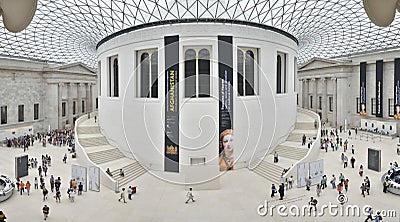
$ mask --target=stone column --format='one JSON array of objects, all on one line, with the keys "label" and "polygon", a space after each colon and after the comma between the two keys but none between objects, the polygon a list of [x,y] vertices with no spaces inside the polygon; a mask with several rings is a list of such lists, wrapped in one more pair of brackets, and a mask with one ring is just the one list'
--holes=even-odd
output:
[{"label": "stone column", "polygon": [[67,116],[68,122],[70,126],[73,126],[73,104],[72,87],[72,83],[68,83],[67,88],[67,111]]},{"label": "stone column", "polygon": [[322,120],[320,121],[327,121],[328,104],[327,91],[327,83],[326,78],[321,78],[322,88],[322,108]]},{"label": "stone column", "polygon": [[82,109],[81,104],[82,98],[82,94],[81,89],[82,91],[82,85],[84,84],[78,83],[77,84],[77,95],[78,99],[77,104],[77,110],[76,110],[79,117],[82,113]]},{"label": "stone column", "polygon": [[317,112],[318,106],[317,91],[317,81],[314,77],[312,80],[314,85],[313,90],[313,99],[312,104],[313,102],[313,106],[312,110],[316,112]]},{"label": "stone column", "polygon": [[62,91],[63,83],[58,83],[58,129],[64,128],[62,126]]},{"label": "stone column", "polygon": [[336,78],[332,78],[333,88],[333,126],[337,127],[337,80]]},{"label": "stone column", "polygon": [[304,82],[303,97],[303,108],[308,109],[309,109],[309,95],[308,97],[309,93],[309,81],[308,79],[304,79],[303,82]]},{"label": "stone column", "polygon": [[88,100],[89,98],[88,104],[89,102],[88,111],[91,112],[93,111],[93,91],[92,93],[93,84],[89,83],[89,95]]},{"label": "stone column", "polygon": [[89,104],[90,96],[90,83],[87,83],[86,86],[86,98],[85,107],[86,105],[85,113],[89,113],[89,106],[90,102]]}]

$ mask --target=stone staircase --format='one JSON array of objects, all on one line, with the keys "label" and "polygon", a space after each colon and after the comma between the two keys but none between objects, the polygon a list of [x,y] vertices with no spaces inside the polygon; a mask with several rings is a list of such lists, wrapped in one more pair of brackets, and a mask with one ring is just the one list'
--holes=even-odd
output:
[{"label": "stone staircase", "polygon": [[[270,181],[274,183],[278,183],[282,174],[283,170],[289,168],[298,161],[305,157],[309,150],[307,144],[302,146],[302,139],[303,135],[306,135],[308,143],[310,137],[311,138],[316,137],[318,132],[314,125],[314,121],[313,117],[308,114],[298,111],[296,120],[295,127],[284,142],[275,147],[261,162],[253,171],[258,174]],[[279,163],[273,163],[273,154],[275,151],[278,155]]]},{"label": "stone staircase", "polygon": [[[105,172],[108,167],[112,173],[112,178],[118,182],[119,187],[124,186],[145,173],[146,173],[146,169],[142,167],[140,163],[134,159],[126,157],[117,147],[112,146],[104,135],[102,135],[98,124],[94,122],[94,118],[82,121],[77,127],[77,133],[76,135],[78,139],[80,144],[83,148],[91,162],[101,167]],[[119,169],[123,169],[124,173],[124,178],[119,175]]]}]

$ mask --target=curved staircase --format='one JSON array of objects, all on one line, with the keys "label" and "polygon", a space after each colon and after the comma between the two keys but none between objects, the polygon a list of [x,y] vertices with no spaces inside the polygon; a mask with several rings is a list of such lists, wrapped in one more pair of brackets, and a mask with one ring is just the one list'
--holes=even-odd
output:
[{"label": "curved staircase", "polygon": [[[84,120],[77,125],[77,131],[76,136],[81,146],[91,162],[106,171],[107,168],[109,168],[113,176],[111,178],[118,182],[118,186],[121,187],[126,185],[146,172],[145,168],[143,168],[139,162],[132,158],[127,157],[116,147],[110,144],[104,135],[102,135],[98,124],[94,122],[94,118]],[[119,175],[119,169],[123,169],[124,173],[124,178]]]},{"label": "curved staircase", "polygon": [[[280,144],[267,155],[259,165],[253,169],[253,171],[263,177],[272,182],[276,184],[280,182],[283,170],[293,166],[297,162],[302,159],[306,156],[309,150],[307,144],[310,140],[318,135],[318,131],[315,127],[315,119],[310,115],[304,112],[299,111],[298,109],[295,127],[291,132],[287,138],[286,141]],[[277,152],[279,161],[277,163],[273,163],[273,152]],[[306,144],[302,146],[302,138],[305,134],[307,138]]]}]

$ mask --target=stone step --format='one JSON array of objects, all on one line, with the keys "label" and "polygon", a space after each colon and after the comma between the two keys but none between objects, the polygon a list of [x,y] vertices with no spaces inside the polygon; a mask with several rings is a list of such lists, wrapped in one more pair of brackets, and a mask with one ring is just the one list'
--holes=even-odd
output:
[{"label": "stone step", "polygon": [[97,126],[81,126],[77,128],[78,134],[100,134],[101,132],[100,133],[100,128]]},{"label": "stone step", "polygon": [[[304,133],[292,133],[288,136],[287,141],[301,142],[302,140],[302,136],[303,138]],[[308,138],[312,138],[316,136],[318,134],[311,134],[305,133],[305,134],[307,138],[308,140]]]},{"label": "stone step", "polygon": [[134,162],[130,164],[123,167],[122,168],[124,172],[124,177],[121,177],[119,174],[119,169],[112,171],[113,179],[117,180],[119,184],[120,187],[123,186],[132,181],[138,177],[146,173],[145,167],[144,169],[138,162]]},{"label": "stone step", "polygon": [[261,176],[262,176],[272,182],[278,184],[279,180],[284,168],[274,163],[266,162],[268,161],[264,161],[260,163],[253,171]]},{"label": "stone step", "polygon": [[85,147],[100,146],[105,145],[109,145],[108,141],[107,140],[104,136],[98,136],[100,137],[84,138],[80,138],[79,141],[81,145],[81,146]]},{"label": "stone step", "polygon": [[120,149],[115,148],[113,149],[105,150],[96,152],[88,153],[87,154],[90,159],[97,164],[100,164],[118,159],[125,157],[121,151],[118,150]]},{"label": "stone step", "polygon": [[295,129],[314,129],[315,131],[314,121],[310,122],[296,122],[295,125]]}]

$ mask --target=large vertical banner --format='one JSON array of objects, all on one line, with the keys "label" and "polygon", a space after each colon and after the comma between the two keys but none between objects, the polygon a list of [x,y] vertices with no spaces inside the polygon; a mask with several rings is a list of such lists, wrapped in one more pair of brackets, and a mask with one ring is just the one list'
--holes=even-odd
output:
[{"label": "large vertical banner", "polygon": [[394,100],[395,106],[394,117],[396,120],[400,120],[400,58],[396,58],[394,62],[395,63],[394,72]]},{"label": "large vertical banner", "polygon": [[365,62],[361,62],[360,65],[360,115],[362,116],[366,116],[366,71],[367,63]]},{"label": "large vertical banner", "polygon": [[376,117],[383,117],[383,111],[382,113],[383,105],[383,60],[377,60],[376,63]]},{"label": "large vertical banner", "polygon": [[304,163],[299,163],[297,166],[297,186],[298,188],[306,186],[306,180],[309,176],[309,163],[307,162],[302,162]]},{"label": "large vertical banner", "polygon": [[323,159],[311,162],[310,163],[309,168],[312,185],[319,184],[324,174],[324,163]]},{"label": "large vertical banner", "polygon": [[87,168],[82,166],[74,165],[72,165],[71,170],[72,168],[71,177],[73,180],[74,178],[77,183],[78,186],[81,182],[83,186],[83,191],[87,192]]},{"label": "large vertical banner", "polygon": [[233,170],[234,164],[234,155],[233,132],[233,107],[232,109],[233,101],[233,53],[232,36],[218,36],[218,59],[219,81],[219,166],[221,171]]},{"label": "large vertical banner", "polygon": [[165,150],[164,157],[164,171],[171,172],[179,172],[179,89],[178,85],[179,79],[178,71],[179,67],[179,36],[168,36],[164,37],[165,53],[165,122]]},{"label": "large vertical banner", "polygon": [[91,166],[90,165],[88,173],[89,177],[89,190],[95,191],[99,192],[100,190],[100,171],[99,167],[95,167]]}]

